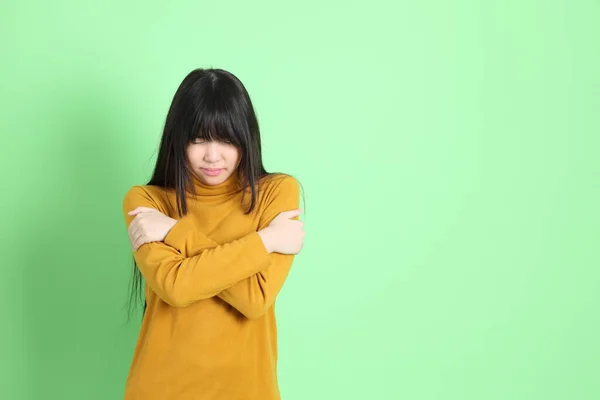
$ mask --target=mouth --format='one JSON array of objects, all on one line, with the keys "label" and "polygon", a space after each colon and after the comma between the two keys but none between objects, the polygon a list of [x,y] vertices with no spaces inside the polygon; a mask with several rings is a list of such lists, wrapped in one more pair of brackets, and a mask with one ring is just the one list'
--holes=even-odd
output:
[{"label": "mouth", "polygon": [[225,170],[222,168],[201,168],[202,171],[207,175],[212,176],[216,176]]}]

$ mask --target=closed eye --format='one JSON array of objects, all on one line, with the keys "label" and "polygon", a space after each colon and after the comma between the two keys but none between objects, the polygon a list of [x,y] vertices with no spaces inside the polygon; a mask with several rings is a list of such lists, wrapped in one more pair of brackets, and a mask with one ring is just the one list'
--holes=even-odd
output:
[{"label": "closed eye", "polygon": [[[202,138],[196,138],[192,140],[192,143],[197,144],[202,144],[210,141]],[[215,140],[220,143],[229,145],[233,144],[233,142],[227,139],[218,139],[220,140]]]}]

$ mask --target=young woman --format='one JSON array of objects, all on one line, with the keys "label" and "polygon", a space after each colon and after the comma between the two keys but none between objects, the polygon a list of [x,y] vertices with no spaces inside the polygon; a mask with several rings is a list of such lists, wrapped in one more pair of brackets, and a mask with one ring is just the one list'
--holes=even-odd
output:
[{"label": "young woman", "polygon": [[268,174],[263,167],[259,126],[248,94],[242,83],[231,73],[218,69],[196,69],[186,76],[176,92],[166,119],[154,173],[148,185],[132,187],[124,197],[123,210],[134,255],[133,295],[144,286],[144,316],[125,390],[125,400],[280,400],[277,378],[277,334],[274,305],[296,255],[303,247],[304,233],[299,210],[299,185],[295,179],[285,174]]}]

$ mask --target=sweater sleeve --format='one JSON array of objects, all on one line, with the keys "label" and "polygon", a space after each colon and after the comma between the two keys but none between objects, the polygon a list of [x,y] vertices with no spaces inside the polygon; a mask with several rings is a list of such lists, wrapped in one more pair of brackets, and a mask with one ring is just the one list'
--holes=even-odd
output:
[{"label": "sweater sleeve", "polygon": [[[266,268],[272,261],[258,233],[254,232],[228,243],[209,248],[205,247],[192,257],[185,257],[174,247],[170,245],[187,230],[185,221],[180,221],[171,230],[164,242],[153,242],[144,244],[133,253],[136,263],[148,285],[160,298],[172,306],[185,307],[196,301],[212,297],[226,289]],[[127,227],[135,217],[126,214],[139,206],[161,209],[141,186],[135,186],[126,195],[123,202],[123,211]],[[206,244],[209,238],[204,238]]]},{"label": "sweater sleeve", "polygon": [[[217,296],[232,306],[249,319],[254,319],[262,316],[271,307],[282,288],[291,268],[295,256],[277,253],[271,253],[269,257],[270,261],[265,268],[220,292]],[[294,178],[287,176],[277,184],[266,200],[267,203],[261,216],[258,230],[268,226],[273,219],[281,212],[299,208],[299,184]]]},{"label": "sweater sleeve", "polygon": [[[217,296],[232,306],[249,319],[254,319],[263,315],[271,307],[282,288],[291,268],[295,256],[277,253],[272,253],[268,256],[269,261],[264,268],[254,274],[219,292]],[[262,212],[257,231],[267,227],[280,212],[291,210],[299,207],[299,184],[295,179],[289,176],[277,180],[273,189],[265,198]],[[172,230],[166,238],[165,243],[190,255],[199,253],[205,246],[212,247],[220,245],[193,229],[190,224],[189,229]],[[180,228],[184,228],[188,223],[184,218],[180,223]]]}]

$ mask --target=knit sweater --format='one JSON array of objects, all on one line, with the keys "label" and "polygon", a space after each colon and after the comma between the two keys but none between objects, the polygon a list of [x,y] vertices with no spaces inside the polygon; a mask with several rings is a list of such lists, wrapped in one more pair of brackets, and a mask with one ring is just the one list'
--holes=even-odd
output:
[{"label": "knit sweater", "polygon": [[277,333],[275,313],[275,301],[289,273],[294,256],[268,252],[257,232],[268,225],[279,213],[299,207],[299,187],[296,179],[286,175],[271,175],[259,181],[256,208],[249,214],[245,214],[251,198],[249,188],[243,196],[234,174],[221,184],[209,187],[194,177],[194,185],[197,195],[186,194],[188,213],[180,218],[177,214],[175,191],[154,186],[134,186],[126,194],[122,205],[127,227],[134,218],[126,214],[138,206],[151,207],[178,220],[163,241],[144,244],[133,255],[144,279],[147,307],[142,323],[125,389],[125,400],[280,400],[277,376]]}]

